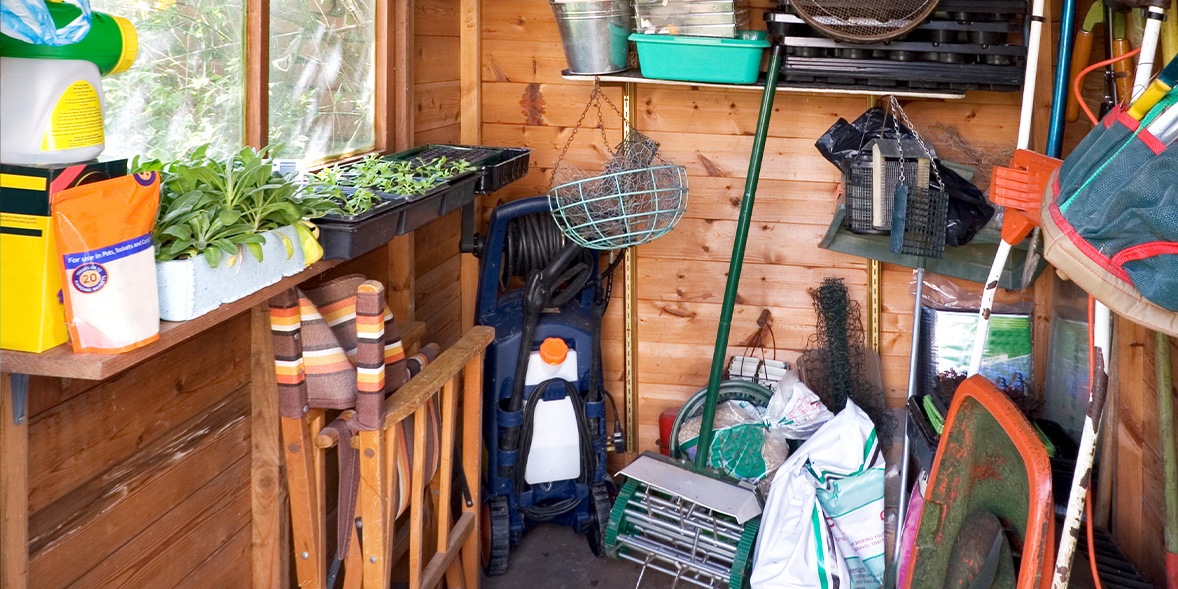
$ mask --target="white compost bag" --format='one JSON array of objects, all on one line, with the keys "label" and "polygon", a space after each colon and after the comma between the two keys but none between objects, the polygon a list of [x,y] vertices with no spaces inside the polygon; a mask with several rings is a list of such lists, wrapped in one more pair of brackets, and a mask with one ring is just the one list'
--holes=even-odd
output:
[{"label": "white compost bag", "polygon": [[766,409],[765,422],[775,433],[779,433],[790,439],[805,440],[815,433],[824,423],[835,417],[811,389],[801,382],[796,371],[790,369],[774,386],[774,393]]},{"label": "white compost bag", "polygon": [[876,588],[881,586],[884,568],[884,463],[873,424],[864,412],[848,399],[846,408],[816,431],[777,471],[763,513],[755,550],[751,584],[753,589],[818,588]]}]

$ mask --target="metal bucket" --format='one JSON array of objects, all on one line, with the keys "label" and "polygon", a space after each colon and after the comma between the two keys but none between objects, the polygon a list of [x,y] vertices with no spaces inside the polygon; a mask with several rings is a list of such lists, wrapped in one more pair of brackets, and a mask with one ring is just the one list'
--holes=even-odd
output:
[{"label": "metal bucket", "polygon": [[594,75],[619,72],[628,68],[629,37],[633,17],[628,0],[593,0],[549,1],[557,21],[570,74]]}]

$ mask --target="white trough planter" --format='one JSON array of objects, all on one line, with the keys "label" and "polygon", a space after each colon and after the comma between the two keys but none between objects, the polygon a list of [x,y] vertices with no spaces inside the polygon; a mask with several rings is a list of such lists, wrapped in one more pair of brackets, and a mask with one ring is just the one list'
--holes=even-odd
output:
[{"label": "white trough planter", "polygon": [[[302,270],[306,265],[298,234],[293,227],[287,226],[262,234],[267,241],[262,247],[264,259],[260,263],[247,250],[238,256],[237,262],[231,266],[227,255],[223,255],[218,268],[211,268],[203,255],[187,259],[156,263],[161,320],[170,321],[186,321],[202,315],[225,303],[235,301]],[[288,259],[285,243],[274,233],[280,233],[290,240],[292,252]]]}]

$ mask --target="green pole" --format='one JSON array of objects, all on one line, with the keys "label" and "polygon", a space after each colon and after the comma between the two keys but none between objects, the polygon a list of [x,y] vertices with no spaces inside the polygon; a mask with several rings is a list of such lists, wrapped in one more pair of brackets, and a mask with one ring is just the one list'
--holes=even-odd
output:
[{"label": "green pole", "polygon": [[733,247],[706,395],[694,465],[698,470],[708,467],[714,420],[732,318],[758,180],[777,84],[784,47],[774,44],[772,48],[758,120]]},{"label": "green pole", "polygon": [[1170,589],[1177,589],[1178,575],[1178,454],[1176,448],[1171,364],[1170,337],[1160,332],[1155,332],[1155,361],[1157,373],[1157,385],[1159,420],[1159,431],[1162,443],[1165,487],[1165,515],[1164,538],[1167,563],[1167,575]]}]

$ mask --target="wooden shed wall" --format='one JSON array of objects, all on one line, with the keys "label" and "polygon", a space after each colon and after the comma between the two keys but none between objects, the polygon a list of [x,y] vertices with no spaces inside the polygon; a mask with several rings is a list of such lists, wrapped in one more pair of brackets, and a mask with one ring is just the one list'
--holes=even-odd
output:
[{"label": "wooden shed wall", "polygon": [[[676,405],[705,384],[759,100],[758,92],[638,85],[636,128],[662,143],[663,156],[690,169],[690,203],[677,230],[639,249],[639,451],[655,448],[658,413]],[[805,291],[826,276],[843,277],[856,301],[867,305],[865,260],[822,250],[815,246],[830,221],[838,172],[813,149],[813,141],[840,116],[851,120],[869,106],[865,98],[778,93],[730,341],[730,354],[756,330],[755,321],[764,307],[773,311],[779,357],[791,361],[805,346],[816,319]],[[572,131],[592,88],[591,83],[562,80],[559,72],[566,66],[554,18],[545,4],[483,2],[483,135],[485,143],[534,147],[531,174],[498,196],[502,201],[542,193],[547,187],[550,169]],[[1151,334],[1127,321],[1119,321],[1117,344],[1120,367],[1114,431],[1114,499],[1111,528],[1122,547],[1152,581],[1162,580],[1162,486]],[[914,125],[948,159],[979,166],[983,189],[990,166],[1008,162],[1017,134],[1019,94],[971,92],[962,100],[901,100]],[[905,397],[912,320],[911,270],[885,265],[883,275],[882,354],[885,386],[891,404],[898,405]],[[606,383],[618,396],[623,389],[621,300],[616,297],[604,324]],[[585,128],[566,155],[574,164],[593,169],[608,157],[598,129]],[[1051,298],[1050,276],[1022,293],[1005,293],[1009,300],[1028,299],[1036,301],[1036,339],[1044,343]],[[1050,106],[1050,76],[1042,75],[1037,101],[1041,112]],[[620,140],[620,122],[607,109],[605,120],[609,144]],[[1072,148],[1091,127],[1082,123],[1070,125],[1065,145]],[[1046,37],[1045,69],[1054,63],[1058,25]],[[759,11],[772,3],[754,0],[753,26],[761,22]],[[1046,346],[1036,346],[1041,386]],[[621,90],[607,86],[605,95],[621,106]],[[1098,74],[1088,84],[1089,94],[1100,87]],[[1048,12],[1058,11],[1058,2],[1048,2]],[[1096,40],[1093,59],[1103,45]]]},{"label": "wooden shed wall", "polygon": [[[662,156],[689,169],[690,197],[687,212],[675,231],[639,249],[639,375],[640,383],[639,450],[655,448],[658,415],[664,408],[676,406],[705,384],[761,93],[750,91],[638,85],[635,128],[662,143]],[[869,106],[867,97],[777,94],[731,336],[732,353],[756,330],[755,322],[763,308],[772,310],[779,358],[792,361],[806,345],[816,320],[807,291],[828,276],[843,278],[855,300],[867,305],[867,262],[862,258],[822,250],[816,245],[829,226],[839,174],[813,147],[814,141],[840,117],[854,119]],[[559,73],[566,65],[552,11],[542,3],[486,3],[483,8],[483,137],[492,144],[534,147],[531,174],[501,195],[505,200],[544,192],[551,167],[574,128],[593,84],[563,80]],[[951,157],[968,162],[997,149],[1009,153],[1017,132],[1018,94],[972,93],[963,100],[901,101],[917,127],[940,148],[951,139],[957,147]],[[906,392],[911,316],[910,269],[887,267],[884,272],[882,338],[885,384],[890,401],[899,405]],[[603,327],[607,382],[616,395],[622,393],[622,324],[620,300],[611,306]],[[599,130],[582,129],[566,158],[591,170],[607,157]],[[620,140],[620,120],[606,107],[605,119],[610,143]],[[621,91],[608,87],[605,94],[620,107]]]},{"label": "wooden shed wall", "polygon": [[[245,313],[139,366],[102,382],[32,377],[29,402],[29,586],[40,588],[77,587],[226,588],[251,586],[250,405],[250,313]],[[458,140],[457,0],[417,0],[415,15],[416,58],[414,65],[415,143]],[[417,320],[428,322],[428,338],[449,345],[459,336],[457,272],[445,268],[457,264],[458,215],[451,215],[414,234],[417,287]],[[387,279],[387,252],[381,248],[338,269],[336,273],[359,271]],[[283,558],[290,558],[289,546],[282,544]]]},{"label": "wooden shed wall", "polygon": [[[415,127],[414,144],[459,142],[459,0],[415,0]],[[446,347],[460,338],[460,258],[457,247],[460,234],[460,212],[457,211],[417,231],[415,237],[415,262],[417,285],[414,302],[416,319],[427,324],[428,341],[435,341]]]}]

